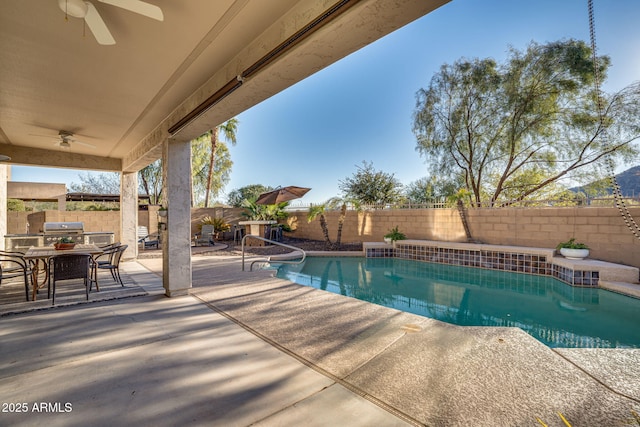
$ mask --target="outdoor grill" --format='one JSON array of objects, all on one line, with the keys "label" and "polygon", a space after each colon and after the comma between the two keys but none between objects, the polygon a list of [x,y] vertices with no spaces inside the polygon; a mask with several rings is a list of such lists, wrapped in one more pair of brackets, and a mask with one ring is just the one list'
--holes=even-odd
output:
[{"label": "outdoor grill", "polygon": [[59,241],[62,237],[69,237],[79,244],[87,244],[104,245],[114,243],[114,232],[105,231],[89,232],[85,232],[83,222],[44,222],[42,226],[42,233],[12,234],[5,235],[5,249],[11,251],[26,252],[31,246],[51,246]]},{"label": "outdoor grill", "polygon": [[82,222],[45,222],[43,225],[44,245],[46,246],[51,245],[59,241],[61,238],[68,237],[79,243],[83,243],[84,226]]}]

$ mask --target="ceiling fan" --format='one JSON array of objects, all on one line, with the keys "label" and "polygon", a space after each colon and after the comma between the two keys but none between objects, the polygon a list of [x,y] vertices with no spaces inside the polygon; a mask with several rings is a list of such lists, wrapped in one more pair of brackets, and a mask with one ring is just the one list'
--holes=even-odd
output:
[{"label": "ceiling fan", "polygon": [[[111,45],[115,44],[115,40],[111,34],[104,21],[93,4],[85,0],[58,0],[58,4],[60,8],[65,14],[65,19],[68,15],[78,18],[83,18],[99,44],[104,45]],[[162,11],[159,7],[140,0],[98,0],[99,2],[112,5],[163,22],[163,15]]]},{"label": "ceiling fan", "polygon": [[58,134],[59,138],[54,144],[62,148],[71,148],[71,143],[80,145],[85,146],[91,148],[97,148],[94,145],[84,142],[78,140],[74,138],[74,134],[71,132],[63,130],[60,130]]},{"label": "ceiling fan", "polygon": [[[58,137],[52,145],[65,149],[71,149],[72,144],[76,144],[84,146],[91,148],[96,148],[96,146],[76,139],[74,137],[74,133],[69,131],[63,130],[58,131]],[[31,135],[41,137],[53,138],[52,135],[30,134]]]},{"label": "ceiling fan", "polygon": [[95,145],[85,142],[76,139],[74,133],[70,131],[66,130],[59,130],[56,138],[51,134],[47,135],[43,134],[38,134],[30,133],[29,135],[40,137],[44,137],[55,141],[52,145],[67,149],[71,148],[72,144],[76,144],[91,148],[97,148]]}]

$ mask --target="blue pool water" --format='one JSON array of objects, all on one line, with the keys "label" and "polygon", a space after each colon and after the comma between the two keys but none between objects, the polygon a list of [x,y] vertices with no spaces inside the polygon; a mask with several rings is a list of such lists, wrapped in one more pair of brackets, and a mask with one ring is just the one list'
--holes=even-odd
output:
[{"label": "blue pool water", "polygon": [[550,347],[591,348],[640,348],[640,300],[600,289],[572,287],[550,277],[421,262],[390,258],[330,257],[308,257],[302,265],[277,265],[277,276],[301,284],[462,326],[503,326],[518,327]]}]

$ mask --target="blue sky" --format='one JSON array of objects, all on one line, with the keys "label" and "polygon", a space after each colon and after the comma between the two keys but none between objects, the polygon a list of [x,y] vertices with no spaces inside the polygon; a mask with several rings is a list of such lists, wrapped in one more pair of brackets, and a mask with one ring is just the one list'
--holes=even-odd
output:
[{"label": "blue sky", "polygon": [[[424,161],[415,150],[415,138],[411,130],[416,91],[427,86],[442,64],[451,63],[462,57],[505,59],[509,45],[521,50],[532,40],[540,43],[569,38],[589,40],[587,0],[454,0],[439,9],[372,44],[241,114],[236,146],[230,148],[234,166],[226,192],[251,184],[304,186],[313,188],[300,202],[320,202],[339,194],[339,181],[351,176],[364,161],[372,162],[375,169],[394,174],[401,183],[408,184],[428,174]],[[640,24],[640,0],[594,0],[598,54],[610,55],[612,63],[604,90],[614,91],[640,79]],[[77,171],[20,167],[14,167],[12,177],[16,181],[80,183]]]}]

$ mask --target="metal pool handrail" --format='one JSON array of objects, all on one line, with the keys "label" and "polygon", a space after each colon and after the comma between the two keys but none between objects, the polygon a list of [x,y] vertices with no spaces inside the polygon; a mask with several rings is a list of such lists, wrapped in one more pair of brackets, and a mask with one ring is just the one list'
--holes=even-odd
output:
[{"label": "metal pool handrail", "polygon": [[[305,261],[306,257],[306,252],[300,248],[285,244],[275,241],[261,237],[253,235],[246,235],[241,239],[242,255],[242,271],[245,271],[245,241],[248,237],[266,242],[298,251],[302,252],[302,257],[300,260],[296,261],[279,260],[278,263],[283,264],[300,264]],[[253,265],[258,262],[270,262],[270,258],[265,259],[260,259],[252,261],[250,265],[250,271],[252,271]]]}]

